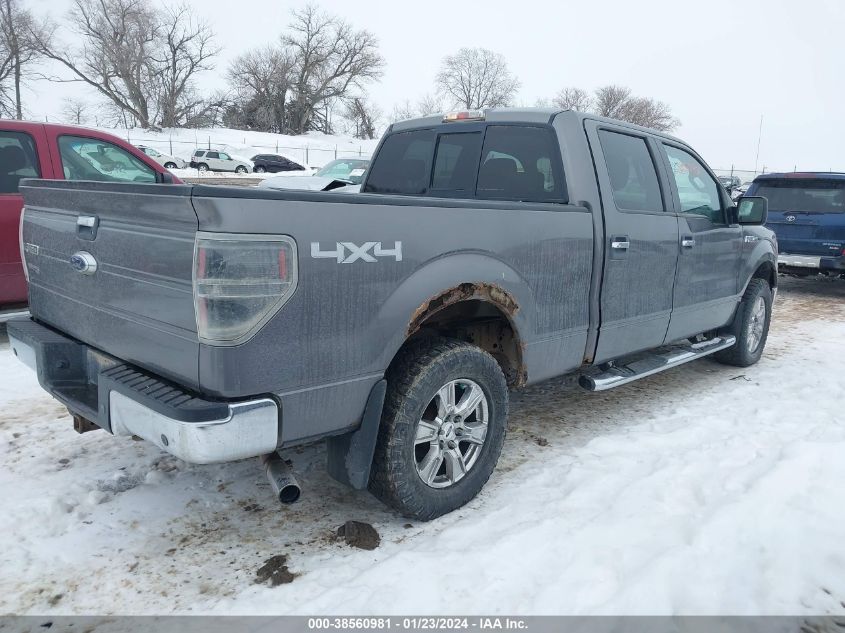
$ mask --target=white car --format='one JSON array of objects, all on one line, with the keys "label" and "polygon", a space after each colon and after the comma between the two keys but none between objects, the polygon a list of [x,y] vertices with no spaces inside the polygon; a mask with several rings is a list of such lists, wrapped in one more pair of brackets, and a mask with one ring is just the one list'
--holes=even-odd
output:
[{"label": "white car", "polygon": [[231,156],[229,153],[217,150],[201,150],[197,149],[193,154],[191,158],[190,167],[203,171],[249,173],[253,171],[253,165],[250,161]]},{"label": "white car", "polygon": [[337,159],[330,162],[311,176],[278,176],[266,179],[259,183],[258,188],[313,190],[317,191],[336,190],[342,188],[349,193],[349,187],[360,187],[369,164],[369,159]]},{"label": "white car", "polygon": [[148,156],[161,165],[168,169],[183,169],[187,167],[187,162],[180,158],[174,156],[161,153],[154,149],[143,145],[139,145],[138,148]]}]

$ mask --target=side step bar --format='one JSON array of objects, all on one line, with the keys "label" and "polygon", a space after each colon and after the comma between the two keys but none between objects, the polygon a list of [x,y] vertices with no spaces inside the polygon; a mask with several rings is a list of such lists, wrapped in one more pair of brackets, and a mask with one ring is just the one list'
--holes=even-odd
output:
[{"label": "side step bar", "polygon": [[668,350],[651,354],[625,364],[613,365],[597,374],[585,374],[580,376],[579,381],[580,386],[589,391],[604,391],[660,372],[731,347],[736,343],[736,338],[732,335],[725,335],[704,341],[675,346]]}]

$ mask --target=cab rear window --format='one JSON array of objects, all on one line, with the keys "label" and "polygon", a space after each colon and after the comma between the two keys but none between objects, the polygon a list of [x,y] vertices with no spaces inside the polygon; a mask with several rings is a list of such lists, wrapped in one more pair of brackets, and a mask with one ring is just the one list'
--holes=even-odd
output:
[{"label": "cab rear window", "polygon": [[24,178],[41,176],[36,153],[35,144],[32,138],[27,134],[19,132],[5,131],[0,133],[0,194],[11,194],[18,193],[20,181]]},{"label": "cab rear window", "polygon": [[565,202],[566,194],[561,175],[557,140],[551,129],[539,126],[490,124],[465,130],[449,125],[438,128],[394,133],[387,137],[373,162],[363,191],[371,193],[543,202]]},{"label": "cab rear window", "polygon": [[767,198],[769,209],[783,211],[802,211],[816,213],[845,213],[845,181],[814,179],[785,179],[781,180],[765,180],[759,182],[754,195]]}]

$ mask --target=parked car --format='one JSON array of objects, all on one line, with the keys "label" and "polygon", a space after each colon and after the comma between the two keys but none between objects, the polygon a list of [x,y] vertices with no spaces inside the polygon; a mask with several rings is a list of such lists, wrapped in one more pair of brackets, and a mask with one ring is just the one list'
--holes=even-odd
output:
[{"label": "parked car", "polygon": [[288,176],[265,179],[258,184],[259,188],[282,189],[294,189],[318,191],[333,190],[351,185],[361,185],[370,161],[366,159],[338,159],[328,163],[311,176]]},{"label": "parked car", "polygon": [[803,173],[774,173],[757,176],[747,191],[748,195],[765,197],[771,210],[767,226],[774,230],[780,247],[779,266],[782,271],[801,275],[820,274],[845,277],[845,174],[820,172]]},{"label": "parked car", "polygon": [[193,153],[189,166],[200,171],[234,172],[239,173],[248,173],[252,171],[253,167],[251,162],[233,157],[229,153],[216,150],[198,150]]},{"label": "parked car", "polygon": [[721,184],[730,192],[737,187],[739,187],[742,183],[741,179],[737,176],[719,176],[718,179]]},{"label": "parked car", "polygon": [[143,145],[138,145],[138,149],[164,167],[168,169],[183,169],[187,167],[187,162],[180,158],[170,155],[161,153],[154,149]]},{"label": "parked car", "polygon": [[295,171],[307,171],[306,167],[286,157],[275,154],[259,154],[252,157],[251,160],[254,166],[253,171],[256,173],[273,173]]},{"label": "parked car", "polygon": [[[758,362],[765,346],[777,279],[774,233],[765,227],[766,199],[747,196],[735,206],[703,160],[685,142],[650,129],[574,112],[545,109],[510,109],[422,118],[393,124],[382,140],[358,194],[194,186],[165,189],[151,186],[33,181],[23,189],[27,208],[21,230],[31,282],[31,318],[10,322],[8,332],[15,355],[36,369],[42,386],[70,409],[80,430],[103,428],[117,435],[136,435],[191,463],[219,462],[261,455],[274,492],[282,500],[294,500],[299,490],[277,449],[328,438],[328,471],[340,481],[370,491],[401,514],[426,520],[454,510],[473,498],[492,474],[504,442],[510,389],[578,370],[582,387],[592,391],[609,389],[704,356],[742,367]],[[99,233],[82,242],[77,233],[80,219],[98,222]],[[138,208],[156,216],[139,222]]]},{"label": "parked car", "polygon": [[27,299],[27,285],[21,261],[19,239],[19,225],[23,199],[19,191],[19,182],[25,178],[35,178],[102,181],[111,182],[181,182],[156,162],[128,143],[110,134],[87,128],[31,122],[0,120],[0,322],[26,308]]}]

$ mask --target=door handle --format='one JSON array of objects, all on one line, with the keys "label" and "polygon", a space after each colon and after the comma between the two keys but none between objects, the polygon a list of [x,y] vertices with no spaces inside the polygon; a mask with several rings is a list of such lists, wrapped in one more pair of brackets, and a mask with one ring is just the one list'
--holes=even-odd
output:
[{"label": "door handle", "polygon": [[687,236],[682,238],[681,243],[682,247],[689,248],[690,248],[694,247],[696,243],[694,238]]},{"label": "door handle", "polygon": [[617,238],[612,238],[611,243],[611,248],[617,250],[627,250],[630,246],[630,240],[626,237],[619,237]]},{"label": "door handle", "polygon": [[77,217],[77,235],[82,239],[91,241],[96,239],[99,220],[98,216],[89,216],[81,215]]}]

